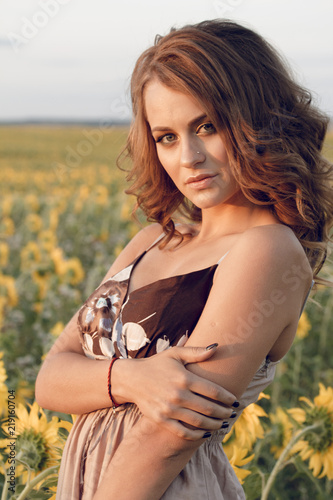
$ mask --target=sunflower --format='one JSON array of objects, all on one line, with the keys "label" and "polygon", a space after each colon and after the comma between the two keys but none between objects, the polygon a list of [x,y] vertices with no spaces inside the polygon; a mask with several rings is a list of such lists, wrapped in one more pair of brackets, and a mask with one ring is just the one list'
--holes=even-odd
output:
[{"label": "sunflower", "polygon": [[1,219],[0,230],[0,234],[3,236],[10,236],[14,235],[15,231],[15,225],[13,219],[7,216],[6,216]]},{"label": "sunflower", "polygon": [[299,320],[296,335],[298,339],[303,339],[308,336],[309,332],[311,329],[311,325],[307,315],[306,312],[303,312]]},{"label": "sunflower", "polygon": [[90,188],[86,185],[81,185],[79,191],[79,197],[82,201],[86,201],[90,196],[91,195]]},{"label": "sunflower", "polygon": [[34,194],[29,194],[25,196],[25,202],[28,207],[34,212],[36,212],[38,211],[40,207],[40,203],[37,196]]},{"label": "sunflower", "polygon": [[95,201],[98,205],[107,206],[107,205],[109,201],[109,193],[107,187],[103,185],[97,185],[95,189]]},{"label": "sunflower", "polygon": [[38,299],[43,300],[46,296],[48,289],[50,275],[49,273],[41,272],[37,270],[34,270],[31,275],[32,277],[33,282],[38,286]]},{"label": "sunflower", "polygon": [[243,468],[243,466],[250,462],[254,458],[254,454],[247,456],[250,450],[237,445],[235,442],[234,444],[223,446],[226,455],[240,483],[243,484],[244,480],[247,476],[251,474],[251,471]]},{"label": "sunflower", "polygon": [[39,241],[42,248],[48,252],[52,252],[53,249],[56,248],[57,242],[57,238],[55,232],[50,229],[48,229],[41,231],[38,235],[38,241]]},{"label": "sunflower", "polygon": [[[22,476],[23,484],[34,477],[40,472],[47,468],[58,464],[61,457],[61,449],[65,443],[59,432],[59,428],[63,428],[69,431],[71,427],[71,423],[64,421],[60,421],[57,417],[53,416],[49,422],[43,410],[35,402],[30,406],[30,412],[21,404],[17,404],[16,414],[15,429],[17,461],[21,464],[16,468],[17,476]],[[4,431],[9,436],[6,422],[3,426]]]},{"label": "sunflower", "polygon": [[305,434],[303,439],[299,440],[292,449],[293,454],[298,452],[303,461],[309,459],[309,467],[312,471],[314,476],[320,478],[327,476],[329,480],[333,480],[333,387],[324,388],[323,384],[319,384],[319,395],[314,398],[314,403],[304,396],[299,399],[307,404],[305,409],[300,408],[296,408],[288,410],[293,419],[304,428],[310,426],[316,426],[316,428]]},{"label": "sunflower", "polygon": [[59,213],[57,209],[55,208],[54,208],[50,211],[49,216],[49,227],[52,231],[56,231],[59,221]]},{"label": "sunflower", "polygon": [[16,404],[22,403],[24,405],[26,404],[27,400],[32,399],[34,395],[34,390],[31,388],[26,380],[20,380],[16,388],[15,393],[15,400]]},{"label": "sunflower", "polygon": [[15,283],[15,279],[12,276],[4,275],[0,273],[0,295],[5,297],[8,305],[13,307],[17,305],[18,301],[18,295],[16,289]]},{"label": "sunflower", "polygon": [[55,273],[59,276],[65,275],[66,271],[65,260],[63,254],[63,250],[59,247],[55,247],[51,252],[51,258],[53,262],[55,270]]},{"label": "sunflower", "polygon": [[3,353],[4,352],[0,352],[0,416],[6,412],[7,408],[8,389],[5,383],[7,376],[6,371],[3,360],[2,361]]},{"label": "sunflower", "polygon": [[270,419],[275,427],[276,431],[276,443],[271,445],[271,451],[274,455],[275,458],[279,458],[282,452],[286,447],[290,441],[293,434],[293,426],[286,412],[280,407],[278,407],[275,414],[270,414]]},{"label": "sunflower", "polygon": [[55,337],[59,337],[63,330],[64,330],[65,326],[63,322],[59,321],[53,326],[53,327],[50,331],[51,334]]},{"label": "sunflower", "polygon": [[[232,435],[240,447],[250,449],[255,441],[264,437],[264,430],[258,417],[268,417],[267,413],[258,404],[253,403],[244,409],[234,425],[233,429],[233,433],[228,434],[224,439],[224,443],[227,442]],[[261,393],[258,399],[267,398],[270,396]]]},{"label": "sunflower", "polygon": [[27,227],[29,231],[35,233],[39,232],[42,228],[43,224],[43,222],[41,218],[38,214],[34,213],[31,213],[26,216],[25,222]]},{"label": "sunflower", "polygon": [[15,280],[13,277],[4,275],[0,273],[0,330],[2,327],[5,319],[6,313],[7,308],[16,306],[18,302],[18,297],[15,285]]},{"label": "sunflower", "polygon": [[121,209],[120,216],[122,221],[128,221],[133,211],[134,203],[132,195],[131,197],[129,197],[127,196],[122,204]]},{"label": "sunflower", "polygon": [[13,197],[10,193],[9,195],[5,195],[3,198],[2,207],[2,215],[5,216],[10,216],[11,214],[12,209],[13,205]]},{"label": "sunflower", "polygon": [[5,267],[7,266],[8,262],[9,252],[10,252],[8,244],[5,242],[0,242],[0,267],[4,268]]},{"label": "sunflower", "polygon": [[31,269],[32,264],[34,264],[41,261],[41,252],[38,244],[34,241],[29,241],[26,245],[26,246],[22,248],[20,256],[21,256],[21,269],[23,270],[27,270]]},{"label": "sunflower", "polygon": [[81,282],[84,278],[85,274],[81,262],[78,258],[74,257],[65,261],[64,273],[67,281],[72,285],[76,285]]}]

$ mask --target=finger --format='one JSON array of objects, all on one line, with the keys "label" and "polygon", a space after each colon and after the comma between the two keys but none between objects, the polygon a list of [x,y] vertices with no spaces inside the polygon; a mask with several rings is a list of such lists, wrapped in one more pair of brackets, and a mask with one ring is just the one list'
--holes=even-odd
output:
[{"label": "finger", "polygon": [[[193,393],[182,403],[181,411],[184,409],[200,414],[211,419],[217,419],[222,420],[229,419],[234,412],[234,408],[227,407],[209,400],[197,394]],[[178,419],[183,420],[183,417]]]},{"label": "finger", "polygon": [[202,362],[211,358],[216,351],[218,344],[212,344],[206,347],[192,347],[194,346],[186,347],[174,347],[169,350],[169,354],[180,361],[185,365],[191,363]]},{"label": "finger", "polygon": [[170,431],[179,437],[179,438],[192,441],[196,441],[202,439],[206,432],[205,430],[193,429],[188,428],[183,425],[180,421],[174,420],[167,420],[163,425]]},{"label": "finger", "polygon": [[186,408],[182,408],[174,412],[174,416],[173,420],[180,421],[188,426],[194,430],[208,430],[212,431],[219,430],[226,418],[228,418],[230,413],[224,419],[212,418],[200,413],[191,410]]},{"label": "finger", "polygon": [[228,407],[236,407],[239,405],[234,394],[215,383],[199,376],[191,372],[191,376],[188,383],[188,387],[190,391],[199,395],[205,398],[215,401]]}]

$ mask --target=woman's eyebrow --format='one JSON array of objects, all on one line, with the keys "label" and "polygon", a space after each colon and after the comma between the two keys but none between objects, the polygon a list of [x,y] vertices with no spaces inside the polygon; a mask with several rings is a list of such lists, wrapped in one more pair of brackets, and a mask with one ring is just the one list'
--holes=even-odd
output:
[{"label": "woman's eyebrow", "polygon": [[[189,122],[189,125],[190,127],[198,125],[201,121],[208,119],[208,118],[207,114],[203,114],[197,117],[196,117]],[[163,126],[156,126],[151,129],[152,134],[153,133],[157,131],[162,131],[169,130],[173,127]]]}]

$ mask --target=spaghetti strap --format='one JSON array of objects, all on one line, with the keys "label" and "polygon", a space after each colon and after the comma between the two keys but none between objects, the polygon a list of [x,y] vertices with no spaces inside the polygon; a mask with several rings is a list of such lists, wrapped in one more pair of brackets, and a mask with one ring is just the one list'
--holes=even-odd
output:
[{"label": "spaghetti strap", "polygon": [[217,264],[218,266],[227,255],[228,255],[229,251],[228,251],[218,260]]},{"label": "spaghetti strap", "polygon": [[147,252],[157,244],[165,235],[165,234],[163,231],[160,236],[159,234],[159,237],[155,240],[154,241],[145,251],[146,252]]}]

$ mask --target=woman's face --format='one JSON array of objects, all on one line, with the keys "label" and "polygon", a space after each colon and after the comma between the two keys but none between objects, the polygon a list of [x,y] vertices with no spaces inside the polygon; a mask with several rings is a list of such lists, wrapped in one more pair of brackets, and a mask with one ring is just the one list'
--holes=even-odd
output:
[{"label": "woman's face", "polygon": [[191,96],[174,90],[161,84],[158,80],[153,80],[147,86],[144,93],[146,114],[155,143],[159,160],[166,171],[182,194],[198,207],[202,209],[206,209],[219,206],[227,203],[231,203],[236,193],[240,193],[239,187],[232,175],[225,146],[221,134],[215,127],[203,107]]}]

